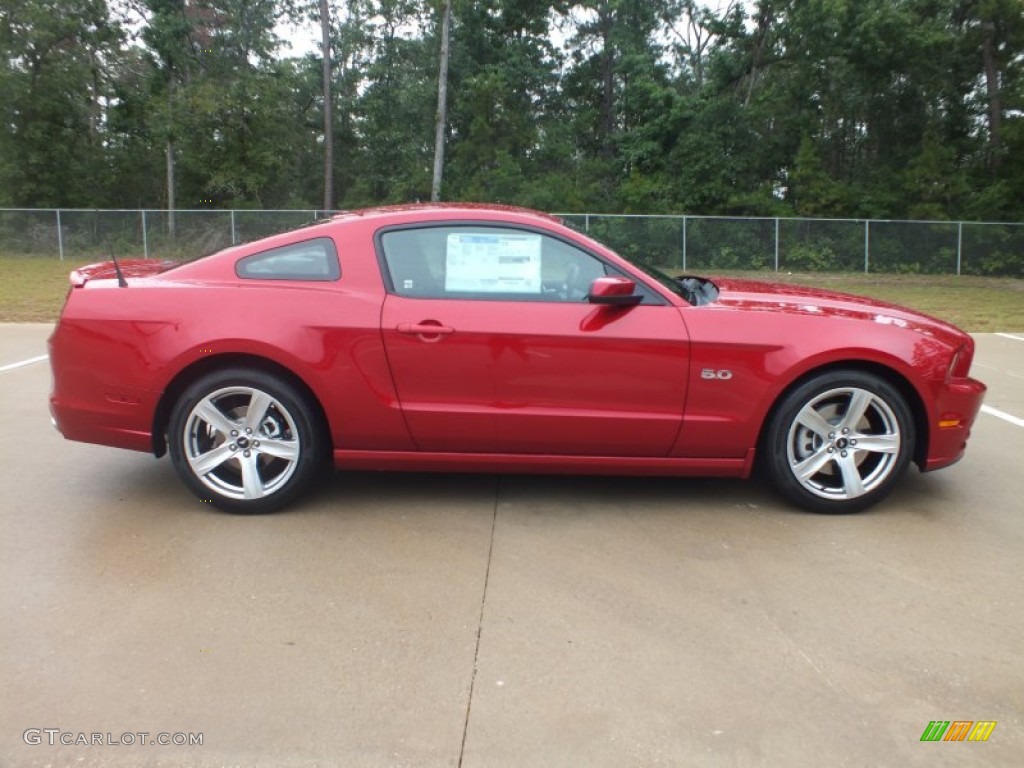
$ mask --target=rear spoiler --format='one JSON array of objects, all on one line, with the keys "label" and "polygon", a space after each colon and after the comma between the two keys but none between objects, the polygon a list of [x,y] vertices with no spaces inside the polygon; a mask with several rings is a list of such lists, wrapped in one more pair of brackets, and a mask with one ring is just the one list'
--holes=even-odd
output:
[{"label": "rear spoiler", "polygon": [[118,266],[123,277],[145,277],[160,274],[178,263],[166,260],[136,259],[128,260],[118,260],[117,264],[113,261],[99,262],[81,267],[70,272],[69,281],[74,288],[81,288],[90,280],[110,279],[119,278]]}]

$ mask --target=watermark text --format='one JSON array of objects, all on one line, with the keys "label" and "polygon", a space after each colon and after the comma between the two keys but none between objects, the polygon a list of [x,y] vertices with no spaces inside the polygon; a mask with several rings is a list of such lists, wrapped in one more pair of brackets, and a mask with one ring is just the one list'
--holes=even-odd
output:
[{"label": "watermark text", "polygon": [[117,734],[110,732],[82,732],[68,731],[58,728],[30,728],[23,731],[22,739],[27,745],[70,746],[203,746],[203,732],[164,732],[128,731]]}]

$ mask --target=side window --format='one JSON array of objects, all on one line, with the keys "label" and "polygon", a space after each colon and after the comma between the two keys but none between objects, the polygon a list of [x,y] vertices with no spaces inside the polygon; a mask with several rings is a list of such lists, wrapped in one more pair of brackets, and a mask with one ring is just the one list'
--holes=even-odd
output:
[{"label": "side window", "polygon": [[435,228],[395,230],[383,234],[381,238],[385,259],[394,291],[397,295],[425,298],[441,298],[445,296],[444,288],[446,236],[447,228]]},{"label": "side window", "polygon": [[581,249],[554,237],[531,231],[487,226],[439,226],[427,228],[392,230],[380,236],[383,254],[394,292],[399,295],[422,298],[451,298],[538,301],[584,302],[593,278],[610,273],[605,264]]},{"label": "side window", "polygon": [[543,251],[543,283],[546,292],[554,292],[567,301],[585,301],[593,280],[609,273],[609,269],[603,263],[577,248],[555,238],[546,238]]},{"label": "side window", "polygon": [[329,238],[318,238],[265,251],[242,258],[236,264],[236,275],[242,278],[272,280],[293,280],[332,281],[340,278],[340,267],[336,249],[333,240]]}]

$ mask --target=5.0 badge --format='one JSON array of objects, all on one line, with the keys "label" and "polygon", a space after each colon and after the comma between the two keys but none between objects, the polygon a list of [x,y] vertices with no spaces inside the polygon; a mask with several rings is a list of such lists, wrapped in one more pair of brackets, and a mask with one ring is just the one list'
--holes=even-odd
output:
[{"label": "5.0 badge", "polygon": [[701,372],[701,378],[707,380],[730,380],[733,376],[732,370],[727,369],[716,369],[704,368]]}]

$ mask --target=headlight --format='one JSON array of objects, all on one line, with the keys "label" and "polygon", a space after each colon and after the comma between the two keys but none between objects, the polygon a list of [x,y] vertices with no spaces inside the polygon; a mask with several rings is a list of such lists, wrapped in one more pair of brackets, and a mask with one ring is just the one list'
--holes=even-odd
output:
[{"label": "headlight", "polygon": [[966,344],[959,347],[952,357],[947,372],[946,377],[947,381],[953,378],[967,378],[972,361],[972,352]]}]

